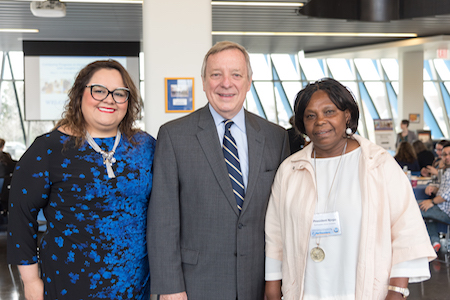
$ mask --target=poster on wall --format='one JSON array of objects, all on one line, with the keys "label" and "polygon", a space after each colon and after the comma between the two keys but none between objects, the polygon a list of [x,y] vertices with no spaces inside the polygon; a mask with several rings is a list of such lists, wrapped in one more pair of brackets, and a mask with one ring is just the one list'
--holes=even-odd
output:
[{"label": "poster on wall", "polygon": [[40,108],[39,106],[40,115],[39,119],[44,120],[59,120],[61,117],[64,110],[64,106],[68,99],[67,95],[75,80],[77,73],[87,64],[97,60],[101,60],[114,59],[127,69],[127,61],[126,57],[118,57],[88,56],[80,57],[58,56],[44,56],[39,58],[39,68],[40,72],[39,77],[39,94],[34,96],[35,100],[37,95],[40,100]]},{"label": "poster on wall", "polygon": [[409,119],[410,123],[420,123],[420,114],[409,114]]},{"label": "poster on wall", "polygon": [[395,150],[396,135],[394,131],[393,119],[374,119],[374,123],[375,135],[376,144],[382,147],[387,150],[391,153],[395,153],[396,148]]},{"label": "poster on wall", "polygon": [[190,112],[194,111],[194,78],[165,78],[165,87],[166,113],[171,113]]}]

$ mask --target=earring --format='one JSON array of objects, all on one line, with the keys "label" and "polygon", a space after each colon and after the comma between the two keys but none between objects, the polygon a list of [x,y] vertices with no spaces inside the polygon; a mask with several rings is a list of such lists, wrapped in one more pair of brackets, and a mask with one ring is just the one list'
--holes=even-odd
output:
[{"label": "earring", "polygon": [[310,137],[306,135],[304,139],[305,139],[305,141],[309,143],[310,141],[311,143],[311,141]]},{"label": "earring", "polygon": [[346,132],[347,135],[352,135],[352,133],[353,133],[351,128],[349,127],[348,127],[345,132]]}]

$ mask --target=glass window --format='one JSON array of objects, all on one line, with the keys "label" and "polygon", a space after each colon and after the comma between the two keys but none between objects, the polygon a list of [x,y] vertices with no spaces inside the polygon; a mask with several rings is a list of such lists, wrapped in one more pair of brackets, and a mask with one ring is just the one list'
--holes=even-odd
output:
[{"label": "glass window", "polygon": [[262,54],[249,54],[250,58],[251,65],[253,73],[253,80],[272,80],[272,72],[270,63],[268,60],[266,55]]},{"label": "glass window", "polygon": [[312,82],[325,77],[324,73],[322,69],[318,60],[316,59],[300,59],[300,64],[304,73],[306,77],[309,82]]},{"label": "glass window", "polygon": [[[17,93],[18,101],[20,109],[21,115],[22,113],[22,118],[25,119],[24,100],[24,82],[23,80],[21,81],[15,81],[15,85]],[[16,105],[17,107],[17,103],[16,101]]]},{"label": "glass window", "polygon": [[10,52],[9,53],[9,59],[10,57],[11,66],[13,70],[14,79],[17,80],[23,80],[24,78],[24,67],[23,63],[24,61],[23,52],[21,51],[12,51]]},{"label": "glass window", "polygon": [[423,70],[423,80],[426,81],[430,81],[431,79],[431,75],[428,70],[432,64],[431,64],[427,62],[426,61],[425,66]]},{"label": "glass window", "polygon": [[253,113],[262,117],[265,117],[260,115],[254,98],[252,92],[251,94],[251,91],[247,93],[247,96],[245,102],[245,107],[248,111]]},{"label": "glass window", "polygon": [[353,81],[347,81],[345,82],[340,82],[348,89],[349,89],[353,96],[357,101],[357,103],[360,99],[360,95],[357,83]]},{"label": "glass window", "polygon": [[285,91],[287,97],[290,103],[292,108],[294,108],[294,105],[295,99],[298,93],[302,88],[302,86],[300,82],[283,82],[282,84]]},{"label": "glass window", "polygon": [[352,80],[356,79],[346,59],[340,59],[335,58],[331,59],[327,59],[327,63],[333,77],[337,80]]},{"label": "glass window", "polygon": [[431,82],[424,82],[424,96],[437,123],[444,136],[448,137],[448,134],[444,119],[448,117],[446,113],[440,104],[438,95],[438,91],[436,88],[435,83]]},{"label": "glass window", "polygon": [[384,87],[382,82],[365,82],[365,85],[369,94],[371,99],[375,106],[381,119],[385,119],[390,118],[389,109],[390,109],[387,105],[387,97],[385,91],[385,87]]},{"label": "glass window", "polygon": [[275,89],[276,93],[275,94],[276,98],[276,102],[278,115],[277,114],[278,120],[278,124],[286,128],[290,127],[289,120],[291,114],[290,110],[288,113],[284,107],[282,101],[282,97],[279,92],[278,89]]},{"label": "glass window", "polygon": [[435,59],[434,61],[434,65],[439,76],[441,80],[450,80],[450,72],[444,60],[440,59]]},{"label": "glass window", "polygon": [[[364,111],[364,113],[368,136],[365,137],[368,138],[368,139],[375,142],[375,135],[374,124],[373,119],[370,113],[370,110],[365,103],[366,102],[362,102],[362,111]],[[362,133],[363,131],[361,130],[360,132]]]},{"label": "glass window", "polygon": [[387,75],[389,80],[399,80],[399,68],[397,59],[381,59],[381,64],[384,70]]},{"label": "glass window", "polygon": [[296,57],[293,59],[294,56],[287,54],[272,54],[271,57],[275,68],[278,74],[280,80],[300,80],[300,76],[298,68],[298,61]]},{"label": "glass window", "polygon": [[370,80],[381,80],[380,76],[373,60],[369,59],[354,59],[355,66],[356,66],[361,77],[363,81]]},{"label": "glass window", "polygon": [[258,96],[265,111],[267,120],[272,121],[270,122],[278,123],[277,120],[277,111],[275,106],[274,91],[273,83],[271,82],[254,82],[254,85]]},{"label": "glass window", "polygon": [[8,56],[5,56],[5,62],[3,74],[3,79],[6,80],[11,80],[12,78],[10,66],[8,58]]},{"label": "glass window", "polygon": [[1,107],[0,122],[1,133],[1,137],[7,141],[12,142],[20,142],[24,143],[23,131],[21,130],[22,126],[20,122],[20,118],[19,111],[17,106],[16,99],[14,91],[13,82],[9,81],[3,81],[0,87],[0,91],[1,99],[0,103]]}]

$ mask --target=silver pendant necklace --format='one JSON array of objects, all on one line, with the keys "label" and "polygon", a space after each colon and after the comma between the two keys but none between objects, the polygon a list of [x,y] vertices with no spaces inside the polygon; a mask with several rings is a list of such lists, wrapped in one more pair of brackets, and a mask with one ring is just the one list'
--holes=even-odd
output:
[{"label": "silver pendant necklace", "polygon": [[121,134],[119,129],[117,129],[117,133],[115,139],[114,145],[112,150],[108,152],[103,151],[98,145],[89,133],[90,132],[86,131],[86,139],[88,143],[96,152],[101,154],[103,158],[103,162],[106,166],[107,172],[109,178],[115,178],[115,176],[114,172],[112,168],[112,164],[116,162],[116,159],[114,157],[115,151],[119,143],[121,138]]}]

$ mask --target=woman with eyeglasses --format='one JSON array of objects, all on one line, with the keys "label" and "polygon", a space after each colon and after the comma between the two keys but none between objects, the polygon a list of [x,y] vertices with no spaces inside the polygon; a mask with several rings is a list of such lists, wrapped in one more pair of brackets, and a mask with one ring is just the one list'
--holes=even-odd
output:
[{"label": "woman with eyeglasses", "polygon": [[[58,122],[54,130],[37,138],[18,163],[13,176],[11,194],[8,242],[8,263],[18,265],[24,285],[25,299],[150,299],[150,281],[146,245],[146,223],[148,202],[152,186],[152,167],[155,139],[133,126],[141,110],[141,101],[138,91],[126,70],[114,60],[92,62],[80,71],[71,90],[62,120]],[[38,232],[37,213],[42,208],[47,221],[47,229],[43,236],[38,249]]]}]

